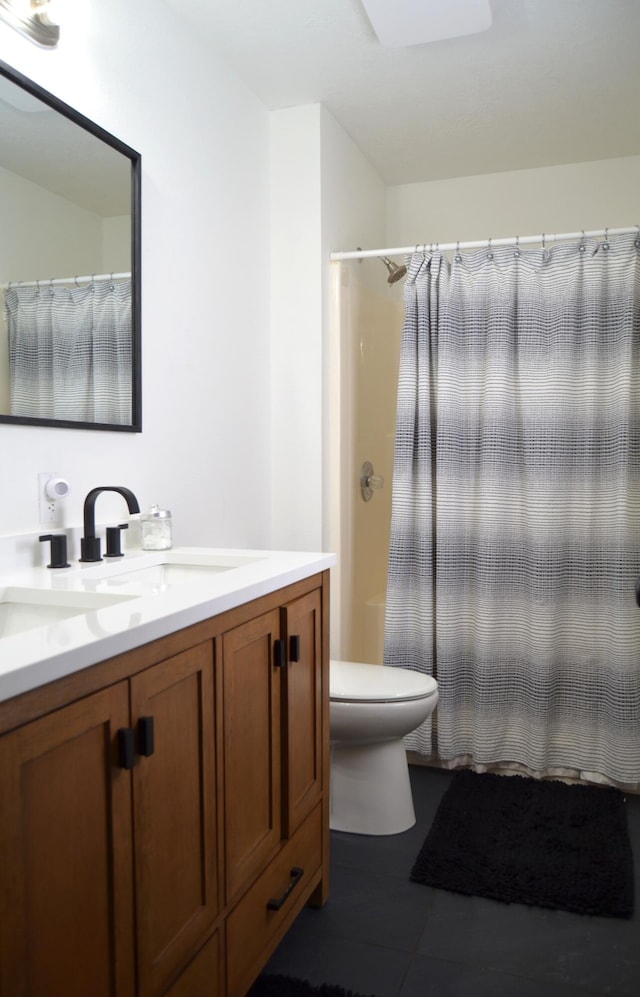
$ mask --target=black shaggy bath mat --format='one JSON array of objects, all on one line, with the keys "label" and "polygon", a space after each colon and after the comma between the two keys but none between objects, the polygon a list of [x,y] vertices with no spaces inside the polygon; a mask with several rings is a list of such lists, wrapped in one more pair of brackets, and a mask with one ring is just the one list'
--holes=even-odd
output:
[{"label": "black shaggy bath mat", "polygon": [[246,997],[365,997],[365,996],[335,985],[325,984],[314,986],[307,981],[280,975],[263,974],[257,980]]},{"label": "black shaggy bath mat", "polygon": [[456,772],[441,802],[431,828],[410,875],[418,883],[464,894],[481,896],[496,900],[566,910],[582,914],[628,918],[633,915],[633,862],[627,827],[624,795],[616,789],[578,785],[491,774],[478,774],[467,770]]}]

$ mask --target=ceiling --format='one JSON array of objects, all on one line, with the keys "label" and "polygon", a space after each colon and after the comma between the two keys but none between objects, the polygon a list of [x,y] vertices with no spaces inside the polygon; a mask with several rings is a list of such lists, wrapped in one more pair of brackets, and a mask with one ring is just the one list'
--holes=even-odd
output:
[{"label": "ceiling", "polygon": [[387,185],[640,154],[640,58],[640,0],[491,0],[492,26],[483,33],[399,49],[381,47],[359,0],[165,0],[220,54],[270,110],[321,102],[347,131]]}]

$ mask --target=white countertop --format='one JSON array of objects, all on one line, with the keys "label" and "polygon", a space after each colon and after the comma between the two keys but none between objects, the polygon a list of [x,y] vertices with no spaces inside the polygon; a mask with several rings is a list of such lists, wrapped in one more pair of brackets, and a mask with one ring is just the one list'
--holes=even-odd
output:
[{"label": "white countertop", "polygon": [[[0,576],[0,589],[43,589],[59,593],[98,593],[106,593],[123,601],[0,638],[0,702],[218,614],[324,570],[336,564],[335,554],[239,550],[190,547],[158,552],[128,551],[124,557],[94,564],[73,563],[68,569],[32,568]],[[163,585],[161,567],[164,563],[193,566],[217,564],[221,568],[208,576],[197,569],[198,580]]]}]

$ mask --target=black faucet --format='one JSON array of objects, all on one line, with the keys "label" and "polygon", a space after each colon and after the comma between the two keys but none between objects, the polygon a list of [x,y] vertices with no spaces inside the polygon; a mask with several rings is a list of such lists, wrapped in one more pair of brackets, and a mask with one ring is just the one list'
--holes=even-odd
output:
[{"label": "black faucet", "polygon": [[138,501],[131,490],[123,486],[104,486],[94,488],[87,494],[84,504],[84,535],[81,541],[81,553],[80,562],[96,562],[102,560],[100,538],[96,537],[95,518],[95,505],[97,498],[102,492],[111,491],[122,495],[127,503],[130,514],[139,513],[140,509]]}]

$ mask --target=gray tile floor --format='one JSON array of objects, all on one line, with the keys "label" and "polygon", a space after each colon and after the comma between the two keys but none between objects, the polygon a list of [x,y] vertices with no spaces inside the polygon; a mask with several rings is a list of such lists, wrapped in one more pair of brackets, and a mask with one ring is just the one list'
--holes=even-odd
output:
[{"label": "gray tile floor", "polygon": [[411,774],[417,820],[415,827],[399,835],[375,838],[332,832],[331,898],[322,910],[305,909],[264,970],[304,978],[315,984],[333,983],[369,996],[384,997],[584,997],[588,995],[639,996],[640,987],[640,796],[628,796],[628,823],[634,852],[636,915],[630,920],[591,917],[463,896],[411,883],[408,875],[451,776],[446,772],[412,765]]}]

